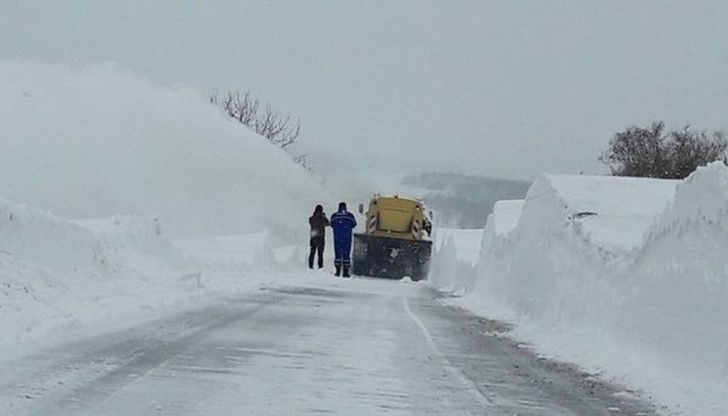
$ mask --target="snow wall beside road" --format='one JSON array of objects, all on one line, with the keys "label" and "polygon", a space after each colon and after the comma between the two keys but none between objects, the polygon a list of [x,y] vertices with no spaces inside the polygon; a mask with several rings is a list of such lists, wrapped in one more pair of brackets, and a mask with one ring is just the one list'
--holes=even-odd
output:
[{"label": "snow wall beside road", "polygon": [[163,220],[157,217],[118,216],[98,219],[69,220],[45,211],[0,199],[0,325],[3,335],[0,339],[0,357],[5,358],[106,330],[119,329],[138,321],[203,304],[236,293],[252,291],[276,278],[262,268],[281,270],[279,263],[291,257],[290,248],[276,246],[270,242],[268,233],[240,236],[226,236],[223,247],[230,251],[248,250],[241,260],[219,263],[196,250],[208,240],[191,239],[192,248],[169,240]]},{"label": "snow wall beside road", "polygon": [[480,253],[480,241],[482,240],[484,231],[480,229],[473,229],[465,230],[457,229],[435,228],[433,235],[433,256],[431,262],[429,274],[429,280],[439,288],[450,293],[462,295],[475,285],[475,266],[478,261]]},{"label": "snow wall beside road", "polygon": [[61,271],[70,271],[93,266],[103,261],[103,251],[100,243],[89,230],[85,229],[46,212],[35,210],[23,205],[13,203],[0,199],[0,254],[22,261]]},{"label": "snow wall beside road", "polygon": [[0,327],[3,331],[0,347],[2,354],[24,351],[25,343],[42,338],[47,344],[56,336],[74,334],[87,323],[100,322],[110,316],[117,316],[127,310],[147,308],[142,313],[164,306],[170,297],[179,296],[174,290],[185,291],[178,279],[186,262],[182,255],[173,249],[156,219],[126,217],[81,222],[68,220],[41,210],[0,200]]},{"label": "snow wall beside road", "polygon": [[[516,325],[513,335],[532,344],[545,355],[578,363],[589,371],[600,372],[617,381],[641,389],[659,402],[691,414],[726,414],[728,407],[724,392],[728,389],[728,257],[728,169],[719,162],[699,169],[683,182],[628,178],[544,175],[537,179],[529,191],[516,226],[504,233],[496,232],[498,209],[490,218],[483,237],[474,283],[459,304],[484,315],[508,320]],[[512,223],[520,208],[515,205],[509,210],[505,204],[501,213],[512,218],[500,222]]]},{"label": "snow wall beside road", "polygon": [[614,330],[618,331],[639,351],[647,352],[650,360],[661,372],[644,371],[645,385],[661,384],[661,378],[671,381],[660,389],[660,397],[668,400],[672,399],[690,414],[713,415],[728,415],[728,309],[728,168],[721,163],[717,162],[706,167],[700,168],[678,186],[674,200],[646,234],[644,246],[623,277],[630,292],[626,293],[622,307],[622,316],[616,321]]}]

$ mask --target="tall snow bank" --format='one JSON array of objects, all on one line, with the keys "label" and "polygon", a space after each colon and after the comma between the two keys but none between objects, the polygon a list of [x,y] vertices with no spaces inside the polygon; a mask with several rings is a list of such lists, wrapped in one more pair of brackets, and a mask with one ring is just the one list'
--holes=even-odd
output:
[{"label": "tall snow bank", "polygon": [[475,283],[475,265],[477,264],[480,252],[480,244],[484,231],[480,229],[457,229],[435,228],[433,236],[433,255],[428,276],[429,281],[440,289],[458,295],[464,294]]},{"label": "tall snow bank", "polygon": [[[19,260],[62,271],[72,271],[97,265],[106,261],[104,252],[100,243],[90,231],[49,213],[33,209],[23,205],[13,204],[0,199],[0,252]],[[0,267],[0,273],[5,271]]]},{"label": "tall snow bank", "polygon": [[[646,385],[658,385],[660,395],[675,404],[687,408],[691,414],[728,414],[728,408],[728,325],[728,257],[725,252],[728,245],[728,168],[719,161],[706,167],[700,168],[678,186],[674,201],[647,233],[646,244],[635,263],[626,273],[625,296],[615,330],[620,331],[629,342],[641,351],[648,351],[657,368],[645,370],[642,375]],[[662,377],[673,382],[666,385],[659,382]]]},{"label": "tall snow bank", "polygon": [[[523,203],[503,204],[500,209],[513,214],[505,216],[504,232],[498,232],[495,225],[499,218],[496,211],[487,227],[479,266],[479,277],[475,290],[520,316],[533,317],[555,323],[575,323],[597,317],[611,300],[609,294],[614,294],[608,283],[601,278],[607,271],[610,263],[634,249],[651,222],[665,206],[674,192],[675,183],[670,181],[583,176],[543,175],[534,182]],[[640,206],[647,200],[652,206],[648,209]],[[613,202],[616,197],[621,203]],[[518,224],[513,227],[514,218]]]},{"label": "tall snow bank", "polygon": [[492,212],[488,215],[485,228],[482,234],[481,249],[479,259],[487,252],[492,256],[499,250],[501,250],[506,240],[505,238],[517,225],[520,219],[523,210],[524,200],[503,200],[495,203]]},{"label": "tall snow bank", "polygon": [[185,89],[155,85],[113,64],[76,68],[64,65],[7,62],[0,66],[0,196],[53,212],[67,218],[89,218],[119,215],[161,216],[172,235],[245,234],[270,229],[285,235],[295,231],[298,238],[302,237],[309,212],[316,203],[332,203],[319,185],[285,153],[263,138],[222,116],[201,94]]},{"label": "tall snow bank", "polygon": [[[541,198],[556,204],[562,208],[562,223],[566,223],[589,244],[612,253],[627,251],[640,247],[646,230],[661,213],[674,194],[677,181],[605,176],[569,175],[543,175],[530,189],[527,198],[532,213],[534,207],[540,210],[537,200]],[[556,208],[540,205],[546,210]]]},{"label": "tall snow bank", "polygon": [[542,175],[530,188],[516,226],[509,231],[498,233],[492,216],[486,229],[474,287],[461,304],[492,317],[507,319],[516,324],[515,337],[532,343],[544,354],[578,363],[590,371],[600,372],[646,392],[659,402],[691,414],[719,415],[728,413],[728,326],[728,255],[728,168],[718,163],[699,169],[684,182],[626,178]]},{"label": "tall snow bank", "polygon": [[520,219],[523,208],[524,200],[503,200],[495,203],[494,206],[493,211],[489,217],[491,226],[493,227],[491,234],[498,236],[504,236],[516,227]]},{"label": "tall snow bank", "polygon": [[[70,221],[52,214],[26,206],[0,201],[0,327],[4,331],[0,342],[0,351],[16,350],[18,343],[52,333],[67,332],[78,328],[80,322],[88,322],[113,313],[110,309],[123,310],[150,300],[139,295],[150,292],[161,283],[168,289],[175,287],[168,277],[152,284],[147,278],[152,274],[157,277],[181,274],[181,256],[176,257],[168,241],[155,227],[150,230],[146,220],[128,218],[107,221],[112,225],[102,231],[77,221]],[[165,299],[158,295],[155,301],[160,303]],[[151,265],[159,265],[153,271]]]}]

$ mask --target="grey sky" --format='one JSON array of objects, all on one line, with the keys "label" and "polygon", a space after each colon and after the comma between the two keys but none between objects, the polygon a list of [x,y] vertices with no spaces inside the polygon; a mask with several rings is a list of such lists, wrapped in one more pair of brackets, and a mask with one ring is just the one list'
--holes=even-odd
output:
[{"label": "grey sky", "polygon": [[0,59],[88,62],[115,61],[159,82],[189,84],[201,90],[250,89],[284,111],[300,115],[303,126],[301,141],[322,170],[392,166],[405,154],[407,169],[447,170],[529,179],[541,171],[603,173],[596,159],[614,132],[634,123],[642,124],[661,119],[672,125],[688,122],[705,129],[728,128],[728,2],[659,0],[645,1],[272,1],[58,1],[0,0]]}]

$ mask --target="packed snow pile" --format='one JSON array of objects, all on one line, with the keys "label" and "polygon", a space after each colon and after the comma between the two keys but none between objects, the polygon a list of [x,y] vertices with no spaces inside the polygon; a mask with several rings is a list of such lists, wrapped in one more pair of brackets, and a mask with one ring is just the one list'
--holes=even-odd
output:
[{"label": "packed snow pile", "polygon": [[524,200],[503,200],[495,203],[492,214],[492,216],[486,224],[492,228],[490,234],[497,236],[502,236],[506,234],[516,227],[520,218],[523,208]]},{"label": "packed snow pile", "polygon": [[674,194],[677,181],[636,178],[597,176],[542,175],[534,182],[527,195],[522,221],[542,221],[544,226],[567,227],[588,244],[610,254],[620,254],[640,247],[646,230],[663,210]]},{"label": "packed snow pile", "polygon": [[[603,311],[598,305],[604,302],[611,303],[603,296],[611,291],[602,277],[614,263],[620,261],[639,246],[639,240],[674,194],[675,182],[645,179],[549,175],[543,175],[534,182],[524,202],[505,203],[497,208],[486,227],[479,267],[479,278],[474,290],[492,297],[499,302],[507,302],[508,309],[520,315],[533,315],[547,321],[575,323],[593,318],[597,319]],[[581,298],[585,302],[573,302]]]},{"label": "packed snow pile", "polygon": [[728,346],[728,255],[728,168],[719,162],[699,169],[684,181],[582,176],[542,175],[532,186],[524,202],[502,202],[489,218],[483,237],[476,274],[466,296],[456,303],[488,316],[508,320],[516,325],[513,336],[533,344],[543,354],[577,363],[591,371],[600,372],[631,387],[635,387],[670,407],[691,414],[719,415],[728,413]]},{"label": "packed snow pile", "polygon": [[[239,236],[216,237],[224,245],[213,254],[201,249],[211,237],[171,241],[166,234],[164,223],[157,217],[118,216],[104,219],[69,220],[50,213],[23,205],[0,201],[0,327],[4,331],[0,343],[0,356],[6,357],[105,330],[118,329],[136,322],[252,290],[271,282],[278,275],[270,272],[283,270],[295,260],[300,271],[302,257],[295,247],[273,244],[268,233]],[[234,262],[221,261],[228,252],[240,255]]]},{"label": "packed snow pile", "polygon": [[173,252],[172,246],[166,236],[164,224],[159,217],[115,216],[108,218],[102,218],[79,220],[73,220],[72,223],[91,231],[101,240],[105,249],[116,251],[127,249],[167,258],[171,257]]},{"label": "packed snow pile", "polygon": [[480,242],[483,237],[483,230],[434,228],[433,237],[433,253],[428,278],[431,282],[442,290],[457,295],[461,295],[474,285],[475,277],[475,266],[478,261],[480,253]]},{"label": "packed snow pile", "polygon": [[[27,339],[31,340],[58,331],[72,333],[74,327],[150,302],[150,295],[159,293],[153,288],[170,284],[168,276],[182,273],[184,260],[171,247],[161,234],[143,232],[138,224],[146,222],[142,219],[112,219],[103,231],[98,226],[101,221],[95,221],[96,229],[88,228],[77,221],[70,221],[49,213],[25,206],[0,201],[0,294],[0,327],[4,328],[0,349],[8,349]],[[142,241],[138,241],[142,234],[147,234]],[[164,298],[160,298],[159,305],[164,305]],[[151,277],[163,279],[155,282]]]},{"label": "packed snow pile", "polygon": [[243,234],[271,230],[286,237],[305,237],[307,216],[317,202],[333,205],[320,185],[284,152],[261,137],[225,117],[200,94],[181,87],[173,88],[155,85],[112,64],[75,68],[69,66],[34,63],[0,63],[0,144],[0,196],[46,210],[67,218],[93,218],[119,215],[160,216],[172,236]]},{"label": "packed snow pile", "polygon": [[[645,244],[637,259],[621,278],[630,291],[625,293],[621,314],[616,320],[614,330],[619,332],[638,351],[648,352],[655,368],[646,369],[639,375],[645,385],[658,385],[661,398],[682,406],[689,414],[728,415],[728,301],[728,257],[725,252],[728,245],[728,168],[719,161],[706,167],[700,168],[679,185],[673,202],[648,231]],[[673,382],[662,387],[661,377],[666,377]]]},{"label": "packed snow pile", "polygon": [[523,209],[524,200],[503,200],[495,203],[492,212],[488,216],[480,247],[479,258],[485,253],[494,253],[504,245],[506,235],[517,226],[519,220]]},{"label": "packed snow pile", "polygon": [[15,204],[0,199],[0,252],[21,261],[63,271],[71,271],[99,264],[105,261],[104,254],[100,243],[89,230],[81,227],[49,213],[33,209],[23,205]]}]

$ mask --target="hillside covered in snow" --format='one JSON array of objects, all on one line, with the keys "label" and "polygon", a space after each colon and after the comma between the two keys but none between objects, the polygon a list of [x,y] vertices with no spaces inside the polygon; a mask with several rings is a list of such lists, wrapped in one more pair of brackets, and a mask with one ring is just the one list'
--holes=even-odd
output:
[{"label": "hillside covered in snow", "polygon": [[[322,186],[282,150],[222,115],[203,95],[185,88],[156,85],[113,64],[83,67],[36,63],[0,63],[0,186],[0,326],[3,330],[0,351],[12,354],[41,339],[46,344],[57,338],[77,337],[89,328],[129,325],[133,319],[147,319],[170,308],[206,301],[242,289],[254,288],[273,277],[262,272],[266,267],[279,269],[291,262],[300,267],[308,234],[307,219],[315,204],[322,203],[330,210],[335,205]],[[229,252],[210,258],[205,254],[222,243]]]},{"label": "hillside covered in snow", "polygon": [[287,233],[303,224],[316,202],[328,202],[326,192],[299,166],[291,162],[289,155],[242,126],[227,119],[199,93],[185,88],[156,85],[113,64],[82,67],[19,62],[0,64],[0,144],[0,196],[10,201],[22,203],[68,218],[104,217],[114,215],[155,215],[163,219],[170,234],[175,236],[235,234],[275,229]]}]

